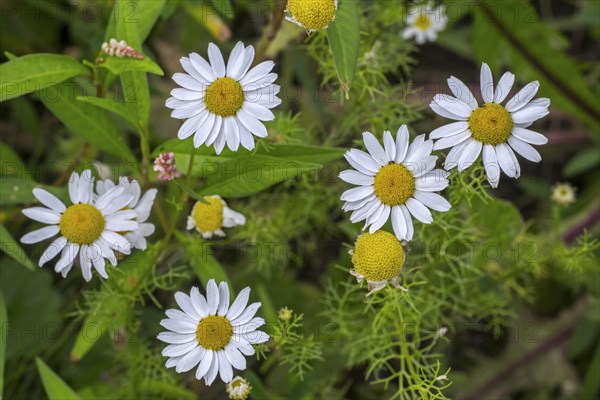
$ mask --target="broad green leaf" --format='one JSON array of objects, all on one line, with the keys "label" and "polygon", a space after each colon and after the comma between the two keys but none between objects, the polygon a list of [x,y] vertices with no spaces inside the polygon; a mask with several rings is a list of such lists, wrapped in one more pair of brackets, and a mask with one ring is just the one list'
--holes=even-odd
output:
[{"label": "broad green leaf", "polygon": [[597,378],[600,376],[600,342],[598,342],[593,357],[585,375],[584,383],[583,388],[581,395],[581,399],[592,399],[596,398],[600,392],[600,379]]},{"label": "broad green leaf", "polygon": [[358,57],[358,53],[360,45],[360,37],[358,4],[358,0],[346,0],[341,2],[334,21],[327,29],[327,36],[332,52],[341,86],[347,97],[355,73]]},{"label": "broad green leaf", "polygon": [[122,103],[117,102],[106,98],[102,98],[90,96],[78,96],[77,100],[87,103],[106,110],[118,115],[126,121],[130,123],[134,128],[137,128],[137,120],[128,108]]},{"label": "broad green leaf", "polygon": [[7,337],[8,321],[7,310],[3,295],[0,290],[0,397],[2,397],[3,390],[4,376],[4,369],[6,357],[6,347]]},{"label": "broad green leaf", "polygon": [[35,266],[23,250],[19,243],[14,239],[10,233],[3,224],[0,224],[0,249],[6,254],[23,266],[31,270],[35,270]]},{"label": "broad green leaf", "polygon": [[54,54],[31,54],[11,60],[0,65],[0,102],[33,92],[55,85],[72,77],[89,73],[88,69],[75,59],[71,57]]},{"label": "broad green leaf", "polygon": [[587,171],[592,169],[596,167],[600,164],[600,153],[597,148],[589,148],[579,153],[571,159],[569,161],[565,166],[563,170],[563,175],[566,177],[571,177]]},{"label": "broad green leaf", "polygon": [[69,85],[65,82],[52,87],[54,93],[50,93],[46,90],[40,98],[49,110],[73,133],[82,137],[100,149],[108,153],[128,161],[134,161],[135,157],[123,139],[118,134],[118,129],[110,118],[106,115],[104,111],[94,106],[76,100],[76,95],[81,89],[73,82]]},{"label": "broad green leaf", "polygon": [[216,283],[224,281],[229,283],[230,292],[233,294],[233,289],[231,284],[224,269],[217,259],[213,256],[210,250],[210,244],[202,240],[201,236],[194,234],[190,235],[176,231],[175,234],[176,239],[185,250],[185,255],[201,282],[206,285],[210,279],[215,279]]},{"label": "broad green leaf", "polygon": [[119,75],[125,72],[133,71],[138,72],[146,72],[162,76],[164,73],[160,66],[147,56],[142,59],[130,58],[127,57],[121,58],[113,56],[105,56],[103,62],[99,64],[99,67],[109,70],[112,74]]},{"label": "broad green leaf", "polygon": [[536,12],[532,5],[526,0],[498,2],[480,1],[475,8],[473,29],[474,53],[479,61],[488,63],[495,72],[499,73],[503,65],[509,65],[519,81],[526,82],[536,80],[540,81],[539,95],[550,98],[553,104],[577,117],[592,127],[597,127],[600,116],[597,96],[591,91],[576,62],[563,51],[565,40],[559,32],[540,22]]},{"label": "broad green leaf", "polygon": [[[141,1],[135,0],[126,0],[121,2],[120,9],[115,3],[105,37],[106,42],[112,38],[122,40],[122,37],[117,37],[117,29],[116,27],[118,23],[131,24],[138,33],[140,47],[137,43],[126,42],[135,49],[141,52],[141,44],[145,41],[157,20],[161,14],[166,0]],[[173,0],[168,3],[176,3]]]},{"label": "broad green leaf", "polygon": [[200,162],[199,166],[204,173],[206,181],[199,193],[204,195],[218,194],[224,197],[235,198],[248,196],[263,190],[273,185],[309,172],[317,175],[320,165],[315,163],[307,163],[260,155],[250,156],[232,159],[219,164],[210,161]]},{"label": "broad green leaf", "polygon": [[47,395],[50,400],[76,400],[80,398],[65,382],[44,363],[41,359],[36,357],[36,363],[38,371],[42,380],[43,385]]},{"label": "broad green leaf", "polygon": [[1,142],[0,143],[0,154],[2,155],[2,159],[0,175],[4,178],[9,177],[29,180],[33,178],[32,177],[30,172],[22,161],[18,154],[9,146]]},{"label": "broad green leaf", "polygon": [[0,197],[0,206],[13,205],[19,205],[33,203],[37,201],[33,195],[32,190],[38,187],[45,189],[63,200],[68,199],[67,188],[57,188],[39,184],[32,180],[13,177],[5,177],[0,180],[0,190],[2,194]]}]

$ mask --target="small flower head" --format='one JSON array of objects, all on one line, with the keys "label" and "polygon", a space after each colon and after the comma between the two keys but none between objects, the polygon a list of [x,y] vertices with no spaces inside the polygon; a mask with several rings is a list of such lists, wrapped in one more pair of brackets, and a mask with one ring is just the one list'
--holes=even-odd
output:
[{"label": "small flower head", "polygon": [[357,239],[352,254],[352,262],[355,268],[350,274],[356,276],[358,281],[367,280],[369,292],[367,296],[373,292],[381,289],[390,281],[397,286],[398,277],[405,260],[405,254],[401,243],[395,236],[385,231],[380,230],[373,233],[366,232],[360,235]]},{"label": "small flower head", "polygon": [[144,55],[134,49],[127,44],[125,40],[118,41],[112,37],[109,42],[104,42],[101,47],[101,51],[111,56],[115,56],[120,58],[127,57],[140,59],[144,58]]},{"label": "small flower head", "polygon": [[252,389],[252,387],[248,381],[240,376],[236,376],[233,380],[226,385],[226,391],[230,399],[235,400],[245,400],[249,395]]},{"label": "small flower head", "polygon": [[191,213],[188,217],[187,224],[187,229],[190,230],[194,228],[206,239],[212,238],[213,235],[221,237],[226,236],[222,230],[223,226],[227,228],[245,224],[245,217],[241,214],[229,208],[224,200],[218,195],[204,197],[205,202],[197,201],[194,206]]},{"label": "small flower head", "polygon": [[338,0],[288,0],[286,11],[286,19],[304,28],[310,33],[322,29],[326,29],[335,18],[338,5]]},{"label": "small flower head", "polygon": [[406,19],[407,27],[403,33],[403,39],[409,39],[414,37],[417,44],[422,45],[427,41],[432,42],[436,40],[439,32],[445,29],[447,22],[447,18],[444,6],[439,6],[435,9],[432,3],[427,3],[416,6],[410,9]]},{"label": "small flower head", "polygon": [[154,163],[153,170],[159,172],[157,178],[160,180],[172,180],[181,176],[180,171],[176,168],[174,154],[173,152],[163,152],[155,159]]},{"label": "small flower head", "polygon": [[283,321],[288,321],[291,319],[293,312],[292,310],[286,307],[282,307],[279,311],[278,314],[278,318],[282,320]]},{"label": "small flower head", "polygon": [[576,190],[573,186],[568,183],[557,183],[552,189],[551,200],[558,204],[562,206],[566,206],[571,204],[576,201]]},{"label": "small flower head", "polygon": [[193,287],[189,295],[180,291],[175,294],[175,299],[180,309],[170,309],[166,311],[167,319],[162,320],[161,325],[168,330],[159,334],[158,339],[169,344],[162,352],[163,356],[169,357],[166,363],[167,368],[175,367],[177,373],[187,372],[197,367],[195,375],[197,380],[204,379],[207,385],[211,385],[218,374],[225,383],[231,382],[233,377],[233,368],[240,370],[246,369],[246,356],[252,356],[255,352],[252,345],[269,341],[269,335],[257,329],[266,323],[264,319],[254,316],[261,304],[255,303],[247,305],[251,288],[242,289],[234,300],[230,303],[230,291],[226,282],[221,282],[218,286],[212,278],[207,284],[206,297],[201,294],[198,288]]}]

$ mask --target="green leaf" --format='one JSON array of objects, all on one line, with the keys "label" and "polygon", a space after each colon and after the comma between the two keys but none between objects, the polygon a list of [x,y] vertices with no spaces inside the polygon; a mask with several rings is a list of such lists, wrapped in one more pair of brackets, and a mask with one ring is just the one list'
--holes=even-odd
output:
[{"label": "green leaf", "polygon": [[49,87],[75,76],[89,73],[88,69],[75,59],[67,56],[52,54],[31,54],[11,60],[0,65],[0,102]]},{"label": "green leaf", "polygon": [[122,103],[117,102],[106,98],[95,97],[91,96],[78,96],[76,100],[93,105],[111,112],[119,116],[129,123],[135,128],[137,128],[137,121],[128,108]]},{"label": "green leaf", "polygon": [[80,398],[66,383],[43,362],[40,358],[36,357],[36,363],[38,371],[42,380],[43,385],[47,395],[50,400],[76,400]]},{"label": "green leaf", "polygon": [[199,235],[190,235],[176,231],[175,234],[176,239],[185,250],[185,255],[201,282],[206,285],[210,279],[214,279],[217,283],[223,281],[228,282],[231,294],[233,295],[233,289],[229,279],[224,269],[217,259],[211,253],[209,243],[203,241]]},{"label": "green leaf", "polygon": [[[117,23],[130,24],[137,30],[140,45],[138,48],[138,43],[126,42],[140,52],[141,48],[141,44],[145,41],[157,20],[161,14],[166,0],[141,1],[135,0],[126,0],[121,2],[121,6],[115,3],[105,37],[106,42],[112,38],[122,40],[123,38],[117,36]],[[171,1],[168,3],[175,3],[175,1]]]},{"label": "green leaf", "polygon": [[204,174],[206,181],[199,193],[204,195],[218,194],[224,197],[235,198],[248,196],[263,190],[278,183],[298,176],[308,172],[317,173],[321,165],[314,163],[307,163],[260,155],[256,155],[232,159],[219,164],[211,162],[200,162],[199,166]]},{"label": "green leaf", "polygon": [[8,323],[8,319],[6,306],[2,292],[0,290],[0,396],[1,398],[3,393],[4,373],[4,369],[6,357],[6,348]]},{"label": "green leaf", "polygon": [[26,167],[17,153],[9,146],[1,142],[0,143],[0,154],[2,154],[2,163],[0,175],[3,177],[9,177],[25,179],[32,179],[31,173]]},{"label": "green leaf", "polygon": [[55,94],[49,94],[47,89],[41,99],[48,109],[73,133],[82,137],[94,145],[108,153],[128,161],[134,161],[135,157],[123,139],[119,137],[117,128],[111,119],[106,115],[104,111],[94,106],[76,100],[74,94],[81,90],[75,83],[68,85],[65,81],[53,87]]},{"label": "green leaf", "polygon": [[353,80],[356,68],[360,43],[359,17],[358,8],[358,1],[354,0],[346,0],[341,2],[334,21],[327,29],[327,36],[332,52],[341,86],[347,97]]},{"label": "green leaf", "polygon": [[164,73],[162,69],[152,60],[146,55],[143,59],[131,58],[121,58],[113,56],[105,56],[103,62],[97,65],[101,68],[104,68],[110,71],[112,74],[119,75],[125,72],[133,71],[142,72],[148,72],[153,74],[162,76]]},{"label": "green leaf", "polygon": [[211,0],[211,2],[216,10],[227,19],[230,20],[235,16],[235,12],[232,5],[230,0]]},{"label": "green leaf", "polygon": [[596,167],[600,164],[600,152],[595,148],[591,148],[584,150],[579,153],[571,159],[569,161],[565,166],[563,170],[563,175],[566,177],[572,177],[574,176],[592,169]]},{"label": "green leaf", "polygon": [[575,116],[592,127],[597,127],[600,113],[597,107],[598,98],[590,89],[590,85],[586,82],[577,63],[563,51],[565,46],[565,39],[559,32],[540,22],[539,18],[534,8],[528,1],[492,2],[486,0],[478,2],[475,8],[473,29],[474,53],[479,61],[488,63],[495,72],[499,73],[502,66],[507,63],[520,81],[539,80],[541,84],[538,95],[550,98],[553,104]]},{"label": "green leaf", "polygon": [[57,188],[39,184],[31,180],[26,180],[14,177],[5,177],[0,180],[0,190],[2,194],[0,197],[0,206],[29,204],[37,201],[33,195],[32,190],[38,187],[43,188],[63,200],[68,198],[67,188]]},{"label": "green leaf", "polygon": [[581,399],[592,399],[596,398],[600,391],[600,379],[597,377],[600,376],[600,342],[598,342],[595,352],[590,365],[585,376],[583,388],[581,395]]},{"label": "green leaf", "polygon": [[36,270],[35,266],[23,250],[20,245],[12,236],[8,231],[3,224],[0,224],[0,249],[6,254],[23,266],[31,270]]}]

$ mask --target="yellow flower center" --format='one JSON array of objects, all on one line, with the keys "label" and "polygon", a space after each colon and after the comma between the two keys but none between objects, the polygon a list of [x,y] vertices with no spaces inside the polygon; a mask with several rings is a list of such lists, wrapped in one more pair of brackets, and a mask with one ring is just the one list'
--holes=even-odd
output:
[{"label": "yellow flower center", "polygon": [[288,10],[292,17],[306,29],[309,30],[318,30],[327,27],[334,18],[336,13],[336,5],[334,0],[288,0]]},{"label": "yellow flower center", "polygon": [[423,14],[419,14],[415,22],[415,27],[420,29],[423,30],[427,30],[431,25],[431,21],[430,19],[427,15]]},{"label": "yellow flower center", "polygon": [[383,166],[375,176],[374,181],[374,187],[375,193],[382,203],[390,206],[403,204],[415,193],[415,179],[412,174],[403,164],[395,163],[391,163]]},{"label": "yellow flower center", "polygon": [[231,338],[233,335],[233,329],[231,323],[224,316],[211,315],[202,319],[199,323],[196,332],[196,337],[199,345],[203,346],[205,349],[214,350],[221,350],[229,343]]},{"label": "yellow flower center", "polygon": [[511,134],[513,126],[513,122],[510,113],[501,105],[493,103],[487,103],[472,112],[468,122],[470,131],[472,132],[474,139],[484,144],[496,145],[505,143]]},{"label": "yellow flower center", "polygon": [[223,224],[223,203],[221,199],[217,197],[204,197],[208,204],[199,201],[195,203],[192,212],[192,217],[194,220],[196,227],[202,232],[214,232],[221,228]]},{"label": "yellow flower center", "polygon": [[368,281],[378,281],[389,280],[398,275],[404,263],[405,259],[403,248],[399,240],[393,235],[385,231],[379,230],[372,234],[366,232],[358,236],[352,256],[352,262],[357,272],[361,274]]},{"label": "yellow flower center", "polygon": [[207,109],[212,113],[224,117],[234,116],[242,106],[245,98],[242,86],[238,81],[228,77],[222,77],[224,78],[219,78],[208,87],[205,94],[205,101]]},{"label": "yellow flower center", "polygon": [[91,244],[101,236],[105,226],[105,218],[97,208],[89,204],[76,204],[68,207],[63,213],[59,222],[60,233],[70,242],[78,244]]}]

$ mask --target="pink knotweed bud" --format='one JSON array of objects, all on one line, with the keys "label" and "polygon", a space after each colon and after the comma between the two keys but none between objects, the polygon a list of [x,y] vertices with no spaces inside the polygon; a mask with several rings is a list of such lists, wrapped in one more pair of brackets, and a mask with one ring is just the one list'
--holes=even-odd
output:
[{"label": "pink knotweed bud", "polygon": [[172,152],[163,152],[155,159],[153,169],[158,172],[159,172],[158,177],[159,180],[171,180],[180,177],[181,175],[180,171],[176,168],[175,164],[174,153]]}]

